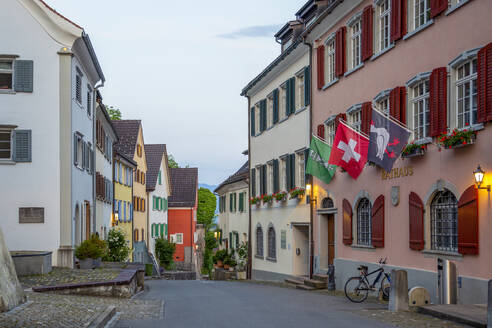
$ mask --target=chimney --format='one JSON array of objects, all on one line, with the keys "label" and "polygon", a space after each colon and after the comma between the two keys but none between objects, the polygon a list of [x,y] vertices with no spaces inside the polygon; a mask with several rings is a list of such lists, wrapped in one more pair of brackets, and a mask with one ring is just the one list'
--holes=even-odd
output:
[{"label": "chimney", "polygon": [[294,42],[303,31],[303,28],[304,26],[302,22],[298,20],[293,20],[295,21],[290,21],[289,24],[293,32],[292,39]]},{"label": "chimney", "polygon": [[315,4],[317,7],[317,14],[319,14],[323,12],[330,4],[333,1],[329,0],[315,0]]}]

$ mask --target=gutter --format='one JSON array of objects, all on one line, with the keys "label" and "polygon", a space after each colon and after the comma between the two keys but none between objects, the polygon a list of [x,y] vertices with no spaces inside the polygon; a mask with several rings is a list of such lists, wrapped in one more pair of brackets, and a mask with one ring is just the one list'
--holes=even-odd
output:
[{"label": "gutter", "polygon": [[82,38],[88,50],[95,67],[96,70],[102,82],[102,85],[104,85],[105,79],[105,77],[102,71],[102,69],[98,60],[96,54],[89,37],[87,33],[84,30],[82,33]]}]

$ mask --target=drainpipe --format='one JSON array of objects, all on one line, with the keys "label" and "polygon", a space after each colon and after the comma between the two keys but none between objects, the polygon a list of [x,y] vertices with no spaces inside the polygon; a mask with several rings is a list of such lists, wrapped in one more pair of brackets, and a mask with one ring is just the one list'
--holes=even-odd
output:
[{"label": "drainpipe", "polygon": [[[252,236],[251,238],[252,230],[252,220],[251,207],[252,209],[251,203],[248,198],[248,207],[249,211],[248,215],[249,219],[248,224],[248,258],[247,275],[247,279],[252,279]],[[247,112],[248,118],[248,177],[251,173],[251,140],[250,133],[251,129],[250,114],[250,105],[251,101],[250,96],[246,95],[248,102],[248,108]],[[248,187],[249,192],[248,196],[250,199],[252,194],[251,183],[251,179],[247,179],[249,180]]]},{"label": "drainpipe", "polygon": [[[309,183],[312,185],[310,193],[311,193],[309,202],[310,212],[310,237],[309,235],[310,243],[310,273],[309,275],[311,280],[313,278],[314,256],[314,223],[313,225],[314,219],[314,205],[313,201],[314,199],[313,195],[314,193],[313,178],[311,174],[309,177]],[[307,37],[303,36],[303,43],[309,47],[309,57],[310,77],[311,81],[310,86],[310,98],[309,121],[309,140],[311,139],[312,133],[312,126],[313,122],[312,118],[313,100],[313,89],[312,76],[313,78],[312,69],[312,45],[308,42],[306,42],[306,38]]]}]

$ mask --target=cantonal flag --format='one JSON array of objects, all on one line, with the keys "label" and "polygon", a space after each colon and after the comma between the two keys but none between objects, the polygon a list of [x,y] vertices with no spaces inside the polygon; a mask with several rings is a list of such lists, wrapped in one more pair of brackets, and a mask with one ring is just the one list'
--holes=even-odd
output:
[{"label": "cantonal flag", "polygon": [[350,127],[341,121],[339,122],[329,161],[330,164],[339,166],[346,170],[347,172],[352,178],[357,179],[364,167],[367,160],[367,156],[369,145],[369,139],[365,136]]},{"label": "cantonal flag", "polygon": [[328,164],[328,161],[330,157],[331,147],[320,139],[313,135],[311,141],[309,152],[309,156],[307,160],[306,169],[306,173],[314,176],[318,178],[327,184],[331,181],[334,175],[336,170],[336,166]]}]

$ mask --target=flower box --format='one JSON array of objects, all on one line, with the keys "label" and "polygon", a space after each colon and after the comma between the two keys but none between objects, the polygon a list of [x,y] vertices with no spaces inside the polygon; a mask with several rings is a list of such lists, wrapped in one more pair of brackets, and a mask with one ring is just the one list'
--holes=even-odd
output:
[{"label": "flower box", "polygon": [[306,189],[297,187],[292,189],[289,192],[290,195],[290,199],[296,199],[300,200],[304,195],[305,194],[305,190]]},{"label": "flower box", "polygon": [[272,196],[274,195],[272,195],[265,194],[261,196],[261,201],[262,199],[263,204],[271,203],[274,197]]},{"label": "flower box", "polygon": [[473,134],[468,141],[460,141],[455,144],[451,146],[452,149],[464,147],[466,146],[475,144],[476,140],[476,134]]},{"label": "flower box", "polygon": [[287,193],[284,191],[280,191],[276,193],[275,193],[272,195],[276,202],[282,201],[283,202],[287,200]]},{"label": "flower box", "polygon": [[410,143],[412,144],[409,144],[403,149],[402,153],[402,157],[405,158],[409,158],[422,156],[425,154],[427,147],[426,145],[421,145]]},{"label": "flower box", "polygon": [[261,201],[261,198],[259,197],[252,197],[250,200],[250,204],[255,205],[260,205]]},{"label": "flower box", "polygon": [[474,144],[476,141],[476,132],[472,130],[466,129],[462,130],[454,129],[451,133],[447,134],[442,134],[438,139],[439,143],[443,148],[447,149],[451,149],[460,148],[465,146]]}]

